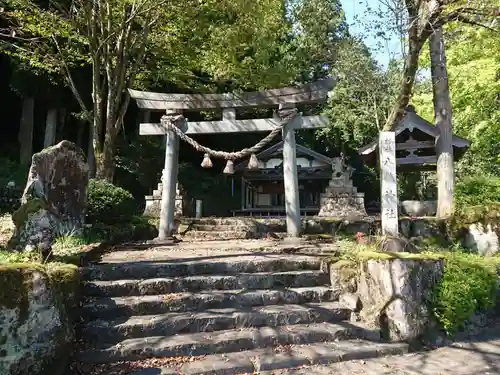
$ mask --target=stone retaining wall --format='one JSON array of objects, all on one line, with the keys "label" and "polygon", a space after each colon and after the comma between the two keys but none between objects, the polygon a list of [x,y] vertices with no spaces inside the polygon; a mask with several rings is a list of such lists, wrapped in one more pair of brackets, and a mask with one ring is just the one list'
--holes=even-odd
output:
[{"label": "stone retaining wall", "polygon": [[[499,252],[500,219],[498,223],[484,223],[466,224],[458,228],[457,224],[431,217],[421,218],[400,217],[399,222],[399,231],[401,236],[413,242],[425,241],[444,242],[455,242],[460,241],[464,247],[469,248],[483,255],[492,255]],[[372,235],[376,236],[381,235],[381,222],[379,217],[367,217],[363,219],[341,219],[313,217],[302,219],[302,229],[304,234],[324,234],[334,236],[354,236],[361,233],[367,236]],[[259,235],[270,233],[286,233],[286,218],[262,218],[232,217],[225,218],[207,217],[202,219],[186,218],[180,218],[179,223],[186,225],[195,224],[218,227],[223,226],[239,227]]]},{"label": "stone retaining wall", "polygon": [[63,369],[69,357],[74,337],[73,321],[74,311],[77,306],[77,291],[79,283],[78,270],[75,266],[64,265],[45,270],[41,265],[17,264],[7,264],[0,267],[0,340],[0,375],[31,375],[56,374]]}]

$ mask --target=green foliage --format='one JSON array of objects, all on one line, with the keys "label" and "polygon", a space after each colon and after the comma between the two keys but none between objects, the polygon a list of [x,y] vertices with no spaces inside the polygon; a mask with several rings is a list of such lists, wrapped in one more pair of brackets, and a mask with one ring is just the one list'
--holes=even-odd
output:
[{"label": "green foliage", "polygon": [[430,172],[424,171],[406,171],[398,176],[398,195],[400,200],[435,200],[437,195],[437,183],[436,174],[434,171]]},{"label": "green foliage", "polygon": [[475,312],[493,307],[496,303],[498,284],[497,268],[500,264],[500,258],[487,258],[476,255],[458,252],[446,254],[443,282],[433,291],[432,302],[437,319],[443,326],[447,333],[452,334],[463,327]]},{"label": "green foliage", "polygon": [[[482,174],[500,176],[500,115],[498,97],[500,90],[500,56],[497,52],[500,48],[500,35],[483,28],[477,28],[461,25],[451,24],[446,27],[445,39],[446,44],[447,64],[453,112],[453,124],[455,133],[472,141],[470,148],[458,165],[458,172],[463,175]],[[432,90],[428,79],[416,86],[416,93],[412,100],[420,115],[432,123],[434,116]],[[428,50],[424,49],[425,54],[422,58],[422,64],[425,68],[429,63]]]},{"label": "green foliage", "polygon": [[352,39],[343,42],[339,51],[338,60],[333,69],[333,73],[339,81],[328,102],[325,112],[330,120],[330,126],[321,130],[319,134],[327,139],[337,147],[356,149],[373,140],[386,120],[387,115],[393,99],[396,82],[399,72],[399,68],[396,64],[392,64],[387,71],[383,71],[376,63],[365,45],[358,40]]},{"label": "green foliage", "polygon": [[431,298],[431,306],[436,317],[448,334],[452,334],[463,327],[475,312],[494,307],[497,302],[498,294],[498,279],[500,272],[500,257],[485,257],[475,254],[466,253],[461,248],[445,249],[440,246],[426,246],[421,253],[401,253],[381,252],[378,243],[370,244],[357,243],[351,240],[345,240],[340,242],[342,250],[337,253],[328,261],[342,266],[349,265],[352,272],[359,269],[359,264],[370,259],[388,260],[395,259],[411,259],[415,260],[436,259],[443,259],[445,263],[443,279],[441,283],[435,286]]},{"label": "green foliage", "polygon": [[88,190],[87,213],[87,218],[90,223],[98,223],[111,224],[119,222],[125,222],[130,221],[133,216],[137,213],[137,206],[131,193],[123,189],[103,180],[90,180]]},{"label": "green foliage", "polygon": [[5,187],[8,183],[12,181],[18,187],[24,188],[27,180],[28,170],[29,166],[21,166],[16,162],[8,158],[0,158],[0,187]]},{"label": "green foliage", "polygon": [[471,176],[464,178],[455,185],[455,204],[457,208],[469,206],[473,206],[482,205],[486,206],[491,204],[500,202],[500,177],[484,176]]},{"label": "green foliage", "polygon": [[150,240],[158,236],[158,231],[156,227],[149,222],[148,218],[140,216],[132,216],[129,220],[124,222],[108,223],[97,223],[91,227],[91,238],[101,239],[101,241],[106,241],[112,243],[116,243],[128,241],[134,241]]},{"label": "green foliage", "polygon": [[0,250],[0,263],[27,263],[32,262],[39,263],[43,261],[41,254],[38,252],[32,251],[34,252],[15,252]]},{"label": "green foliage", "polygon": [[[222,170],[215,167],[209,170],[204,169],[199,166],[187,163],[182,163],[179,167],[179,182],[185,192],[184,198],[189,202],[193,202],[198,199],[203,200],[203,214],[209,216],[213,215],[220,216],[226,216],[230,215],[230,211],[239,207],[241,194],[239,191],[235,191],[233,197],[231,194],[231,179],[219,172]],[[194,217],[194,204],[187,207]]]}]

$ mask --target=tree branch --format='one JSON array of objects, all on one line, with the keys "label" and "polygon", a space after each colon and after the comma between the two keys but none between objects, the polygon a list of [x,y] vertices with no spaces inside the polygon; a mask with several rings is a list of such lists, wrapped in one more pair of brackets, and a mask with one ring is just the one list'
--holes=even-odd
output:
[{"label": "tree branch", "polygon": [[[63,68],[65,72],[65,77],[70,87],[70,88],[74,95],[80,106],[82,111],[85,113],[85,117],[87,117],[88,112],[87,108],[75,84],[68,66],[62,52],[56,37],[53,33],[52,38],[54,42],[57,49],[58,55],[60,57]],[[86,118],[87,122],[90,119]]]}]

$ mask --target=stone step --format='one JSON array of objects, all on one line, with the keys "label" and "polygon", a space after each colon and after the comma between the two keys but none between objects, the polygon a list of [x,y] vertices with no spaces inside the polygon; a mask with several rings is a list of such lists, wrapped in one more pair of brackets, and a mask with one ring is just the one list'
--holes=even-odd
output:
[{"label": "stone step", "polygon": [[233,225],[201,224],[194,224],[189,227],[189,231],[200,231],[205,232],[209,231],[216,232],[236,232],[243,231],[254,230],[255,225]]},{"label": "stone step", "polygon": [[186,240],[199,241],[216,241],[225,240],[244,239],[248,239],[252,237],[252,232],[247,230],[227,231],[207,231],[191,230],[182,235],[182,238]]},{"label": "stone step", "polygon": [[204,217],[202,218],[180,218],[181,223],[185,225],[195,224],[206,225],[229,225],[236,226],[251,225],[256,223],[255,219],[247,218],[221,217]]},{"label": "stone step", "polygon": [[243,289],[251,290],[258,289],[269,289],[283,287],[307,287],[327,285],[330,281],[328,274],[318,270],[306,270],[302,271],[271,272],[243,273],[236,275],[205,275],[174,278],[166,278],[107,281],[97,281],[85,283],[83,294],[88,296],[109,297],[148,295],[154,295],[185,292],[194,292],[204,290],[220,290]]},{"label": "stone step", "polygon": [[114,344],[127,338],[136,338],[152,336],[170,336],[183,333],[210,332],[243,328],[268,326],[273,327],[287,325],[326,322],[339,322],[350,318],[351,310],[341,306],[338,302],[326,302],[324,303],[314,303],[303,305],[273,305],[243,309],[237,308],[213,309],[201,312],[168,313],[160,315],[134,316],[124,320],[107,321],[101,320],[92,321],[83,327],[82,336],[91,342]]},{"label": "stone step", "polygon": [[326,287],[305,287],[301,288],[295,288],[268,290],[258,290],[248,291],[244,290],[212,291],[205,293],[183,293],[145,296],[103,298],[92,301],[82,307],[82,317],[89,320],[94,319],[113,319],[124,316],[161,314],[171,312],[200,311],[208,309],[261,306],[281,304],[298,304],[314,302],[329,302],[338,300],[341,291]]},{"label": "stone step", "polygon": [[347,323],[338,324],[330,323],[316,323],[312,324],[302,324],[273,327],[266,327],[186,334],[166,337],[160,336],[130,339],[125,340],[106,348],[84,351],[77,355],[82,362],[103,363],[121,361],[130,361],[156,357],[191,356],[197,356],[220,353],[224,353],[283,345],[302,344],[357,338],[368,339],[374,341],[380,340],[380,332],[368,329],[360,325]]},{"label": "stone step", "polygon": [[223,375],[258,374],[275,375],[280,374],[283,369],[314,365],[325,364],[353,360],[360,360],[392,355],[400,355],[408,352],[408,345],[403,343],[377,343],[364,340],[344,340],[333,342],[312,343],[305,345],[294,345],[275,348],[258,349],[215,355],[206,356],[199,360],[192,361],[173,368],[149,368],[134,372],[128,375]]},{"label": "stone step", "polygon": [[83,280],[103,281],[127,279],[139,279],[173,277],[180,277],[188,275],[213,274],[232,274],[258,272],[273,272],[303,270],[317,270],[321,268],[322,261],[318,257],[310,256],[297,256],[291,257],[284,254],[271,254],[267,257],[246,253],[221,260],[221,257],[213,257],[178,259],[174,259],[170,262],[166,261],[155,262],[151,261],[143,261],[99,264],[88,267],[82,269],[82,276]]}]

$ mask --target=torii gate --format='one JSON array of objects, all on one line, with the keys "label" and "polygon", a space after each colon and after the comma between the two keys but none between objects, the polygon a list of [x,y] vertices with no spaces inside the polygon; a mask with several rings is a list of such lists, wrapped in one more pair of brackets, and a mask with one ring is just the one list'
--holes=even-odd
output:
[{"label": "torii gate", "polygon": [[[149,111],[165,111],[167,115],[181,115],[183,110],[197,111],[222,109],[222,121],[189,122],[185,119],[175,124],[188,135],[197,134],[209,134],[271,131],[280,125],[279,120],[271,118],[263,119],[237,120],[235,109],[245,107],[261,107],[285,109],[293,108],[298,104],[311,104],[325,102],[329,92],[334,88],[335,82],[333,77],[310,84],[300,86],[256,92],[216,94],[167,94],[129,90],[131,98],[135,99],[139,108]],[[301,225],[296,157],[295,129],[313,129],[325,127],[329,122],[325,116],[303,116],[299,113],[283,130],[283,160],[287,233],[289,237],[299,237]],[[140,123],[140,135],[166,135],[166,143],[165,164],[162,177],[163,186],[158,241],[168,240],[172,233],[174,221],[174,211],[178,169],[179,136],[162,124]]]}]

